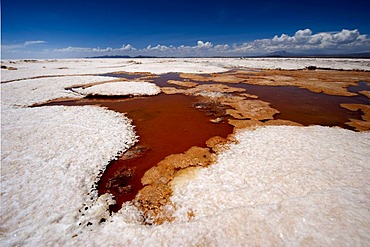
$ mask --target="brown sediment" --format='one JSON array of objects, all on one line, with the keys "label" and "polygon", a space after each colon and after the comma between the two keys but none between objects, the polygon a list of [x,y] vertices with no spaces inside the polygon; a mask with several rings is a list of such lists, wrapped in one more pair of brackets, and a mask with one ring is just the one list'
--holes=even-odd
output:
[{"label": "brown sediment", "polygon": [[161,91],[164,93],[169,95],[174,94],[183,94],[184,92],[184,90],[182,89],[177,88],[173,87],[161,87]]},{"label": "brown sediment", "polygon": [[245,90],[246,89],[235,87],[233,87],[221,84],[203,84],[192,88],[186,89],[182,89],[171,87],[163,87],[161,88],[163,93],[170,94],[176,94],[195,95],[203,95],[209,93],[227,93],[240,92],[244,92]]},{"label": "brown sediment", "polygon": [[307,89],[313,92],[320,93],[320,92],[331,95],[350,96],[356,95],[356,93],[349,92],[347,88],[350,86],[355,85],[359,81],[370,81],[370,72],[350,71],[332,71],[316,70],[312,71],[308,70],[265,70],[260,72],[250,72],[246,75],[242,76],[245,80],[243,83],[258,85],[279,86],[295,86]]},{"label": "brown sediment", "polygon": [[258,99],[259,97],[259,96],[251,94],[243,93],[238,95],[248,98],[254,99]]},{"label": "brown sediment", "polygon": [[302,124],[298,123],[288,120],[276,119],[272,119],[274,120],[269,120],[265,122],[264,123],[265,126],[279,126],[283,125],[292,126],[303,126]]},{"label": "brown sediment", "polygon": [[209,81],[210,80],[207,76],[198,74],[186,73],[181,73],[180,72],[179,77],[187,80],[191,80],[201,82]]},{"label": "brown sediment", "polygon": [[356,119],[348,119],[351,121],[345,123],[348,124],[346,125],[353,127],[355,130],[360,131],[369,131],[370,129],[370,123],[369,121],[365,121]]},{"label": "brown sediment", "polygon": [[368,90],[364,91],[366,90],[362,91],[359,91],[359,94],[360,92],[363,96],[364,95],[370,99],[370,91],[366,91]]},{"label": "brown sediment", "polygon": [[370,105],[358,104],[341,104],[340,106],[349,110],[353,111],[357,111],[361,110],[363,112],[362,119],[363,120],[355,119],[349,119],[350,121],[346,123],[346,124],[355,128],[356,130],[361,131],[366,131],[370,130]]},{"label": "brown sediment", "polygon": [[194,103],[193,106],[198,109],[206,113],[207,116],[216,117],[216,118],[221,117],[225,117],[227,108],[226,106],[221,104],[219,101],[207,98],[208,97],[198,97],[198,102]]},{"label": "brown sediment", "polygon": [[3,65],[1,65],[1,69],[14,70],[19,70],[17,68]]},{"label": "brown sediment", "polygon": [[[207,88],[200,86],[207,85],[218,85],[216,84],[207,84],[211,81],[218,75],[222,77],[226,74],[230,74],[244,79],[243,83],[236,84],[232,84],[232,88],[240,87],[246,90],[245,94],[237,94],[240,96],[251,99],[259,98],[261,100],[270,103],[270,107],[279,111],[281,113],[273,115],[276,119],[289,120],[300,123],[305,125],[316,124],[331,126],[350,127],[344,123],[350,118],[356,119],[361,117],[358,113],[350,113],[347,111],[343,111],[339,104],[343,103],[364,102],[364,99],[358,96],[358,86],[361,90],[367,87],[358,81],[369,80],[370,76],[370,72],[348,71],[327,71],[319,70],[311,71],[301,70],[297,71],[275,70],[260,70],[258,71],[233,71],[220,74],[202,75],[184,74],[180,74],[180,77],[195,80],[199,79],[201,82],[206,83],[190,89],[182,89],[167,87],[162,88],[164,93],[173,94],[200,95],[212,97],[222,103],[219,99],[224,92],[236,100],[235,92],[224,90],[220,87],[216,90],[215,86]],[[239,110],[228,110],[233,113],[235,118]],[[354,90],[350,90],[350,88],[357,88]],[[305,90],[310,88],[310,92]],[[217,122],[217,118],[213,121]],[[224,83],[221,85],[228,85]]]},{"label": "brown sediment", "polygon": [[208,165],[213,161],[213,157],[208,148],[204,148],[193,146],[188,150],[184,153],[178,154],[173,154],[168,156],[163,160],[159,162],[156,166],[146,172],[142,178],[141,181],[144,186],[158,183],[167,184],[172,178],[176,171],[190,166],[204,166]]},{"label": "brown sediment", "polygon": [[190,74],[180,74],[180,77],[195,81],[208,82],[235,83],[244,83],[256,85],[277,86],[295,86],[307,89],[313,92],[321,93],[322,92],[326,94],[333,95],[352,96],[357,94],[348,92],[347,88],[358,81],[370,81],[370,73],[361,71],[347,71],[325,70],[271,70],[249,71],[242,71],[238,70],[219,74],[202,75]]},{"label": "brown sediment", "polygon": [[360,104],[341,104],[341,107],[345,108],[352,111],[356,111],[361,110],[363,113],[362,119],[366,121],[370,121],[370,105]]},{"label": "brown sediment", "polygon": [[[185,176],[189,177],[196,169],[210,165],[215,161],[216,155],[225,149],[227,144],[234,141],[233,135],[230,135],[226,138],[215,136],[206,141],[207,147],[205,148],[194,146],[185,152],[183,153],[170,155],[146,172],[142,178],[141,181],[144,186],[139,192],[134,200],[135,205],[143,212],[146,223],[150,223],[161,224],[165,221],[171,221],[174,219],[172,215],[175,206],[171,201],[170,197],[172,196],[172,181],[180,176]],[[194,212],[189,213],[194,216]]]},{"label": "brown sediment", "polygon": [[226,109],[226,113],[236,119],[264,120],[272,119],[275,114],[279,113],[279,111],[269,106],[270,103],[259,100],[250,100],[242,99],[244,100],[236,99],[232,98],[232,97],[224,98],[220,99],[220,103],[230,106],[235,109]]},{"label": "brown sediment", "polygon": [[197,86],[198,84],[198,83],[187,81],[170,80],[169,81],[168,79],[167,83],[177,85],[179,86],[191,88]]},{"label": "brown sediment", "polygon": [[261,126],[263,126],[263,122],[256,120],[246,120],[234,119],[230,119],[229,118],[228,123],[235,127],[235,129],[255,129]]},{"label": "brown sediment", "polygon": [[[140,190],[134,201],[137,206],[141,209],[147,222],[153,222],[157,224],[161,224],[165,221],[171,221],[173,217],[168,209],[171,205],[170,196],[172,195],[172,191],[170,183],[179,171],[183,170],[189,167],[202,167],[210,165],[214,161],[215,155],[211,153],[209,148],[203,148],[194,146],[185,152],[180,154],[174,154],[170,155],[146,172],[142,178],[141,181],[144,186],[144,188]],[[167,213],[163,212],[167,210]]]},{"label": "brown sediment", "polygon": [[263,122],[256,120],[243,120],[233,119],[229,119],[228,122],[236,128],[234,129],[247,129],[252,130],[262,126],[276,126],[280,125],[295,126],[303,126],[303,125],[292,121],[286,120],[279,120],[281,119],[274,120],[270,120]]},{"label": "brown sediment", "polygon": [[137,78],[136,80],[141,81],[146,80],[144,81],[149,80],[155,79],[161,77],[157,75],[147,75],[149,76],[145,76]]},{"label": "brown sediment", "polygon": [[226,138],[224,138],[219,136],[215,136],[206,141],[206,143],[207,147],[211,149],[212,151],[213,152],[217,154],[226,149],[226,144],[228,144],[234,141],[235,141],[233,134],[231,134]]},{"label": "brown sediment", "polygon": [[214,73],[207,76],[208,75],[203,75],[187,73],[181,73],[180,76],[181,78],[194,81],[208,82],[227,83],[239,83],[245,80],[244,78],[238,77],[232,74],[220,73],[218,74]]}]

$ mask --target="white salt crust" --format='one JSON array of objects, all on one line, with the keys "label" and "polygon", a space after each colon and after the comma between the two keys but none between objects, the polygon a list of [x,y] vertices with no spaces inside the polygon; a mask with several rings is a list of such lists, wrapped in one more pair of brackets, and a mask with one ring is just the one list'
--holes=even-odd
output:
[{"label": "white salt crust", "polygon": [[1,125],[2,139],[1,166],[1,225],[0,246],[17,246],[21,245],[36,246],[45,246],[65,243],[67,244],[73,235],[79,233],[89,222],[96,225],[99,220],[109,216],[107,209],[112,200],[109,196],[103,196],[97,201],[97,190],[91,191],[97,181],[99,172],[104,170],[109,161],[115,157],[117,153],[127,150],[137,140],[130,120],[118,113],[93,106],[73,107],[53,106],[55,107],[21,108],[10,108],[2,109],[2,121]]},{"label": "white salt crust", "polygon": [[32,78],[42,76],[49,76],[84,75],[97,75],[122,70],[126,66],[132,63],[132,60],[124,59],[60,59],[56,60],[32,60],[32,62],[27,62],[23,60],[8,60],[2,61],[2,64],[8,67],[18,68],[15,70],[2,69],[1,81],[3,82],[22,79]]},{"label": "white salt crust", "polygon": [[34,79],[30,79],[5,83],[1,85],[2,100],[3,104],[11,106],[30,106],[34,104],[38,104],[45,103],[50,100],[61,98],[83,98],[84,96],[75,92],[65,89],[77,85],[81,85],[109,81],[117,78],[98,76],[66,76],[64,77],[51,77]]},{"label": "white salt crust", "polygon": [[296,246],[305,244],[312,246],[367,246],[370,242],[370,216],[369,212],[370,200],[369,194],[370,190],[370,133],[357,133],[347,130],[317,126],[304,128],[300,127],[277,126],[262,128],[249,132],[239,132],[237,136],[238,143],[230,145],[229,150],[219,155],[216,164],[201,170],[190,179],[179,178],[174,181],[174,194],[171,200],[176,204],[176,224],[189,221],[188,212],[193,212],[195,216],[192,221],[200,226],[201,231],[207,231],[202,240],[192,239],[191,244],[210,244],[234,246],[247,245],[283,245]]},{"label": "white salt crust", "polygon": [[247,68],[264,69],[283,69],[290,70],[303,69],[310,66],[315,66],[319,68],[341,69],[348,70],[370,70],[370,61],[367,59],[361,59],[333,58],[244,58],[240,59],[236,58],[222,58],[213,60],[215,63],[220,62],[224,66],[228,68],[242,68],[249,69]]},{"label": "white salt crust", "polygon": [[[76,144],[87,149],[82,157],[76,155],[68,136],[84,136],[80,129],[73,135],[75,128],[68,129],[68,133],[44,130],[50,135],[30,139],[29,131],[38,127],[23,120],[22,130],[15,136],[4,138],[13,145],[3,153],[2,162],[7,165],[3,171],[3,194],[2,217],[4,223],[1,245],[56,245],[75,246],[79,245],[100,246],[150,246],[209,245],[215,246],[276,245],[365,246],[369,244],[370,236],[368,208],[370,204],[368,179],[370,175],[370,133],[358,133],[337,128],[272,126],[237,134],[238,143],[230,145],[229,149],[220,154],[216,163],[209,167],[178,178],[173,183],[174,193],[171,199],[175,204],[175,221],[158,226],[140,226],[140,212],[128,204],[102,224],[97,223],[103,217],[107,217],[107,205],[111,199],[106,196],[97,201],[88,211],[86,220],[78,211],[86,200],[87,184],[91,184],[99,162],[88,162],[98,158],[96,140],[90,141],[90,136]],[[69,139],[59,144],[57,149],[50,149],[46,142],[57,142],[58,138]],[[14,122],[5,121],[5,126],[14,126]],[[31,144],[33,150],[25,149],[26,144]],[[48,123],[40,127],[53,126]],[[195,216],[189,218],[189,211]],[[5,133],[10,131],[5,127]]]},{"label": "white salt crust", "polygon": [[134,96],[147,95],[155,95],[161,92],[160,88],[153,83],[146,82],[130,81],[123,82],[114,82],[101,84],[85,88],[78,88],[73,90],[84,95],[92,95],[113,96],[125,96],[130,95]]},{"label": "white salt crust", "polygon": [[120,72],[148,72],[156,74],[161,74],[173,72],[192,73],[214,73],[223,72],[232,69],[302,69],[309,66],[313,66],[325,68],[353,70],[351,69],[370,70],[370,61],[367,59],[309,58],[212,58],[150,58],[144,59],[69,59],[47,60],[36,60],[33,62],[27,62],[20,60],[6,60],[1,63],[6,66],[16,68],[19,70],[12,70],[2,69],[1,81],[5,82],[13,80],[32,78],[36,76],[55,76],[78,75],[97,75],[105,73]]}]

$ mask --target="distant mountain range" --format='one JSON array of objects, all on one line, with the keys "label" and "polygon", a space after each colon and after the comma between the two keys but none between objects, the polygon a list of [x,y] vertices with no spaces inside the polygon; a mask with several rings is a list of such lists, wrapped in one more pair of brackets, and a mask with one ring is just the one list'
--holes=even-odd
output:
[{"label": "distant mountain range", "polygon": [[[337,54],[305,54],[293,53],[289,52],[282,50],[284,51],[278,51],[258,56],[230,56],[228,57],[239,58],[261,58],[265,57],[278,58],[370,58],[370,52],[359,53]],[[169,57],[146,56],[145,55],[131,56],[127,55],[104,55],[102,56],[85,57],[88,58],[171,58]],[[215,58],[217,57],[224,58],[229,56],[213,56]],[[188,57],[191,58],[193,57]]]}]

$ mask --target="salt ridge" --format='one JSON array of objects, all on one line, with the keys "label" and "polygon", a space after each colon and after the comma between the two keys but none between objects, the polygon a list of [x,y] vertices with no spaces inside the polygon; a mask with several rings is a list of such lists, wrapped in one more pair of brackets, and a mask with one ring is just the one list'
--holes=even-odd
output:
[{"label": "salt ridge", "polygon": [[127,81],[123,82],[114,82],[101,84],[85,88],[79,88],[73,90],[84,95],[93,95],[114,96],[122,96],[131,95],[135,96],[146,95],[155,95],[161,92],[160,88],[153,83],[137,81]]},{"label": "salt ridge", "polygon": [[65,89],[77,85],[81,85],[108,81],[117,78],[98,76],[66,76],[64,77],[51,77],[34,79],[30,79],[2,84],[1,86],[2,94],[2,103],[11,106],[28,106],[45,103],[48,101],[60,98],[83,98],[83,95],[77,94],[72,91]]}]

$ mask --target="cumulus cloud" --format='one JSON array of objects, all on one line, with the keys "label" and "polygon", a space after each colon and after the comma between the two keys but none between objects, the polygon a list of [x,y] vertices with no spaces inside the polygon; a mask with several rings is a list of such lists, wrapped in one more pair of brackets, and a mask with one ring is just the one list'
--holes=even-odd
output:
[{"label": "cumulus cloud", "polygon": [[238,49],[244,49],[253,52],[263,51],[268,52],[279,50],[287,50],[295,52],[324,52],[328,51],[335,52],[349,52],[370,51],[370,39],[366,35],[362,35],[357,29],[351,30],[344,29],[339,32],[323,32],[315,34],[309,29],[302,30],[298,30],[293,36],[282,34],[280,36],[276,35],[271,39],[261,39],[245,43]]},{"label": "cumulus cloud", "polygon": [[208,49],[213,47],[213,44],[211,42],[207,42],[199,41],[198,40],[197,45],[196,47],[200,49],[205,48],[203,49]]},{"label": "cumulus cloud", "polygon": [[129,44],[124,45],[120,48],[116,49],[108,48],[103,49],[99,48],[92,49],[74,48],[77,51],[92,51],[96,53],[112,52],[113,53],[125,52],[129,55],[139,55],[174,56],[227,56],[250,55],[259,55],[277,51],[284,50],[292,52],[305,53],[315,52],[320,53],[344,53],[370,51],[370,39],[365,35],[360,33],[357,29],[353,30],[344,29],[338,32],[322,32],[314,34],[312,30],[308,29],[297,30],[294,35],[289,35],[285,34],[277,35],[269,39],[258,39],[253,41],[240,44],[221,44],[215,45],[208,41],[198,40],[195,46],[187,46],[183,45],[177,46],[167,46],[159,44],[155,46],[149,45],[143,49],[138,49]]},{"label": "cumulus cloud", "polygon": [[[179,57],[194,56],[238,56],[261,55],[276,51],[280,51],[284,50],[289,52],[306,54],[321,53],[333,54],[363,52],[370,52],[370,40],[365,34],[361,34],[358,29],[350,30],[345,29],[335,32],[323,32],[315,33],[309,28],[296,31],[293,35],[283,34],[276,35],[271,38],[265,39],[259,39],[239,44],[214,44],[209,41],[198,40],[194,46],[185,45],[175,46],[158,44],[154,46],[150,44],[143,48],[137,48],[130,44],[124,44],[118,48],[107,47],[103,48],[97,47],[93,48],[85,47],[67,47],[59,49],[43,50],[44,54],[51,54],[55,57],[83,57],[105,55],[126,55],[135,56],[139,55],[171,57],[175,56]],[[23,49],[30,46],[46,43],[45,41],[39,40],[34,41],[27,41],[22,44],[5,47],[6,49],[15,50],[19,48]]]},{"label": "cumulus cloud", "polygon": [[121,48],[120,49],[120,50],[125,51],[135,51],[136,49],[136,48],[129,44],[125,45],[123,44]]}]

